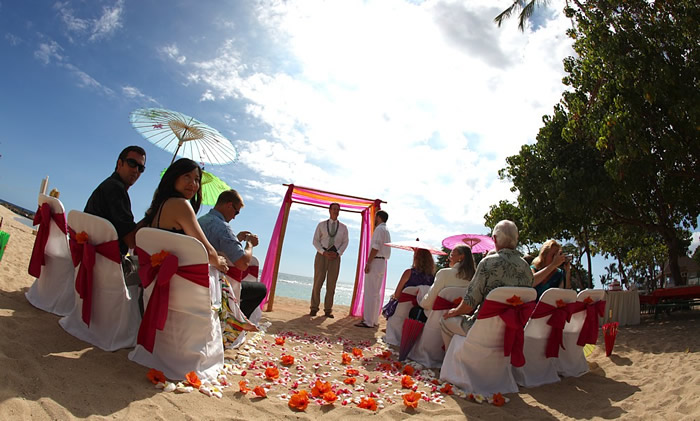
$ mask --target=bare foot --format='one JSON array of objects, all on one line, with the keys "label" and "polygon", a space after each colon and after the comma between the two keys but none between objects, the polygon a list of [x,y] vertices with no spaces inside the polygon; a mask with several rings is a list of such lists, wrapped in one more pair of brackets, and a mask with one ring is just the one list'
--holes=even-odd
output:
[{"label": "bare foot", "polygon": [[257,332],[259,329],[254,325],[250,323],[246,323],[242,325],[242,329],[245,331],[253,332]]}]

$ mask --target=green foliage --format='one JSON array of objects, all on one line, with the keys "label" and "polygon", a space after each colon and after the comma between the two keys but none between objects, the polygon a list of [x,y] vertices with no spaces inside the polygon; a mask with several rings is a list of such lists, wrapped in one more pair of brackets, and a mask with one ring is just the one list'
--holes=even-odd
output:
[{"label": "green foliage", "polygon": [[[681,284],[677,257],[684,254],[687,246],[685,231],[694,226],[700,213],[700,140],[700,6],[694,1],[597,0],[584,2],[565,11],[574,19],[574,27],[568,31],[578,55],[563,61],[567,75],[563,81],[569,88],[551,116],[545,116],[535,144],[522,146],[520,154],[507,158],[507,166],[499,175],[510,180],[519,194],[517,205],[531,241],[541,241],[547,238],[573,239],[589,255],[599,249],[617,259],[623,265],[636,273],[657,263],[656,256],[662,241],[668,254],[676,283]],[[500,202],[489,214],[504,207]]]},{"label": "green foliage", "polygon": [[451,250],[443,246],[442,247],[442,251],[446,253],[446,255],[438,255],[436,261],[436,272],[444,268],[448,268],[449,266],[449,255],[451,251]]}]

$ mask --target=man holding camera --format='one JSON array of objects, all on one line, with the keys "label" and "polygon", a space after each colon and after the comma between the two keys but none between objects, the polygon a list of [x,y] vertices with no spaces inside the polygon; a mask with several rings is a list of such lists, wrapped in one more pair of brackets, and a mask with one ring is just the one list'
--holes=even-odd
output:
[{"label": "man holding camera", "polygon": [[318,224],[313,237],[313,244],[317,251],[314,263],[314,282],[310,305],[310,316],[315,316],[319,310],[320,302],[320,292],[325,280],[326,284],[326,291],[324,305],[325,317],[334,318],[332,311],[335,289],[340,267],[341,256],[347,247],[349,240],[347,227],[337,219],[340,211],[340,204],[332,203],[329,207],[330,218]]}]

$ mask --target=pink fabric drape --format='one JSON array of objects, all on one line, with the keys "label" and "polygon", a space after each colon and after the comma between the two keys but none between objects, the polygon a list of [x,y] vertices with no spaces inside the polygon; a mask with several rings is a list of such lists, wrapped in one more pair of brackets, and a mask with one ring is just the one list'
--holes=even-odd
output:
[{"label": "pink fabric drape", "polygon": [[[371,241],[374,215],[380,208],[381,200],[368,200],[330,193],[322,192],[311,189],[289,185],[286,193],[271,237],[260,280],[268,289],[268,295],[261,304],[261,308],[269,299],[274,269],[277,263],[277,252],[282,234],[282,227],[287,209],[293,203],[327,206],[334,202],[339,204],[341,209],[361,211],[362,219],[362,231],[360,240],[359,263],[359,272],[354,304],[351,310],[352,316],[361,316],[363,308],[364,271]],[[386,274],[381,291],[381,298],[383,303]]]},{"label": "pink fabric drape", "polygon": [[66,218],[64,213],[53,213],[48,203],[43,203],[36,212],[33,221],[33,225],[39,225],[28,269],[28,273],[36,278],[40,277],[42,267],[45,263],[45,250],[50,233],[50,223],[52,219],[65,235],[67,232]]}]

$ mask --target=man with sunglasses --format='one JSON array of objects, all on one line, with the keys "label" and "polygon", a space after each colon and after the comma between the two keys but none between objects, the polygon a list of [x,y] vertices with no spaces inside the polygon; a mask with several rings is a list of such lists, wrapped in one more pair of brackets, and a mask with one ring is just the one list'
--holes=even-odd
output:
[{"label": "man with sunglasses", "polygon": [[[243,199],[236,190],[232,189],[220,193],[215,206],[209,212],[198,219],[199,224],[207,239],[218,253],[224,256],[230,261],[229,266],[243,272],[247,270],[253,256],[253,247],[258,245],[258,237],[248,231],[241,231],[236,236],[228,223],[236,217],[244,206]],[[248,318],[260,304],[267,294],[266,286],[259,282],[242,281],[239,300],[241,310]],[[243,241],[247,242],[245,247],[241,246]]]},{"label": "man with sunglasses", "polygon": [[136,272],[137,266],[134,260],[125,257],[129,249],[133,249],[135,245],[135,236],[137,229],[141,227],[135,223],[131,208],[131,203],[128,190],[138,179],[145,170],[146,153],[143,148],[136,146],[130,146],[121,151],[116,164],[115,171],[94,190],[87,202],[84,212],[104,218],[111,222],[117,233],[126,285],[139,284],[140,281]]}]

